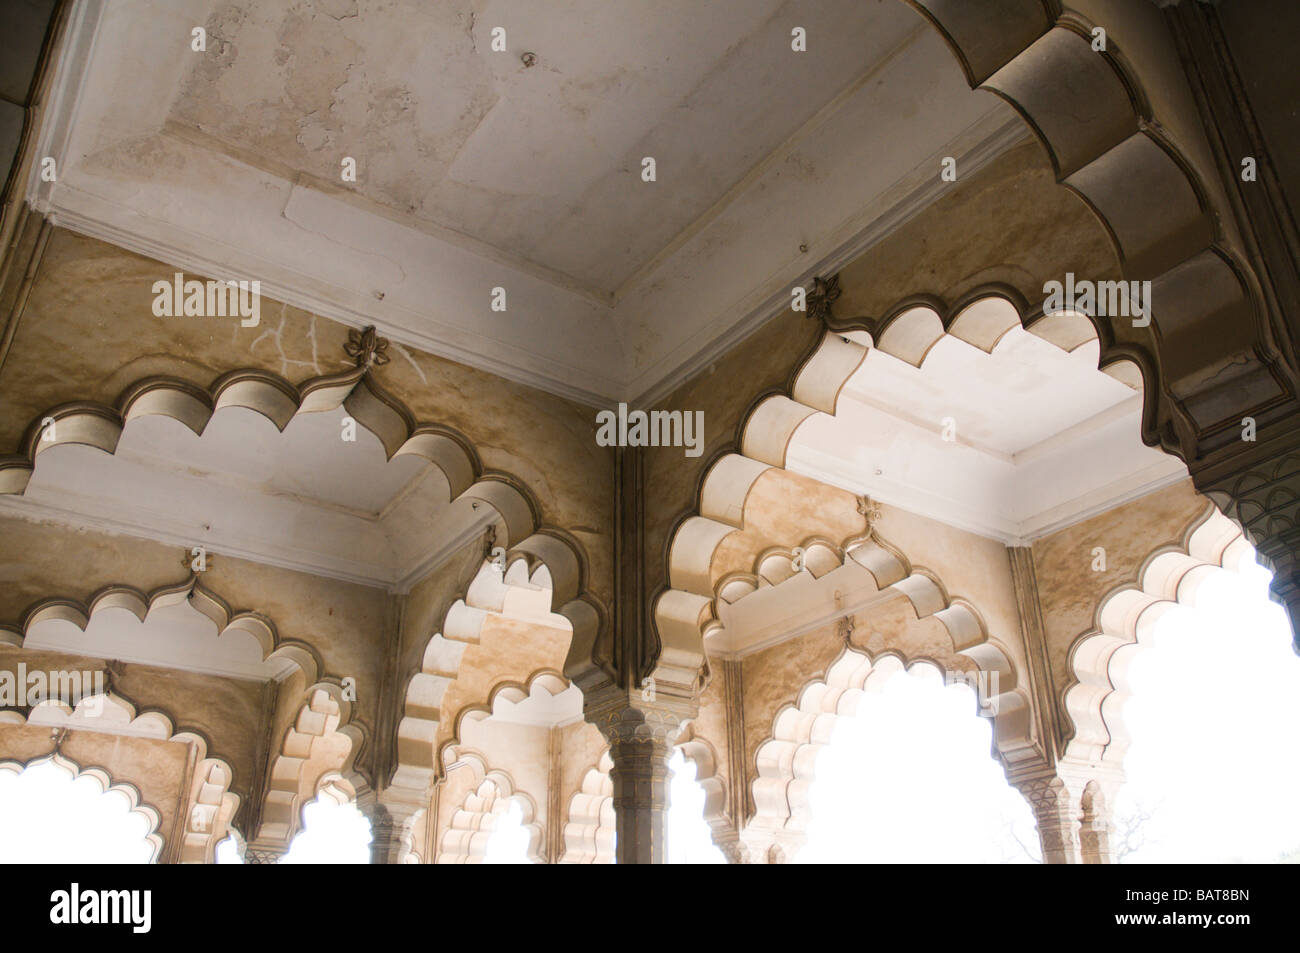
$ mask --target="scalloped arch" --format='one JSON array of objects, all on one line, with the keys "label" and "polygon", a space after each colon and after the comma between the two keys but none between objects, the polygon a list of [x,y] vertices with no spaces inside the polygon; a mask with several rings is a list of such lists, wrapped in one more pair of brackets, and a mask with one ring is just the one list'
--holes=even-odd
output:
[{"label": "scalloped arch", "polygon": [[[701,495],[703,515],[684,520],[670,548],[670,579],[674,587],[661,595],[654,608],[659,631],[681,645],[697,639],[702,653],[704,636],[721,626],[717,609],[720,600],[735,604],[764,584],[779,585],[795,576],[794,546],[764,535],[763,507],[791,493],[757,492],[758,481],[795,479],[777,467],[755,466],[750,459],[733,453],[719,459],[705,476]],[[815,533],[802,541],[804,567],[817,577],[852,560],[871,575],[878,590],[892,589],[907,598],[918,619],[935,618],[944,625],[956,653],[970,658],[981,671],[997,672],[1000,691],[995,726],[999,752],[1009,763],[1034,756],[1029,705],[1018,683],[1018,673],[1006,652],[991,640],[983,616],[966,600],[950,596],[940,579],[928,569],[913,565],[904,553],[871,529],[862,514],[858,499],[845,491],[828,488],[830,497],[817,505]],[[747,547],[729,544],[747,533],[752,536]],[[740,563],[756,550],[751,566]]]},{"label": "scalloped arch", "polygon": [[97,783],[102,794],[115,793],[127,799],[130,813],[138,814],[146,822],[149,833],[143,838],[152,848],[151,863],[156,863],[163,849],[163,839],[157,832],[162,817],[155,808],[141,800],[140,792],[134,785],[127,782],[115,782],[106,770],[96,767],[84,768],[57,752],[31,759],[25,763],[13,760],[0,761],[0,771],[5,771],[18,775],[28,768],[41,763],[49,762],[68,774],[71,779],[90,777]]},{"label": "scalloped arch", "polygon": [[[353,763],[364,742],[364,735],[360,727],[351,723],[352,705],[341,685],[322,680],[306,689],[293,722],[287,729],[271,768],[256,841],[277,843],[287,847],[301,826],[301,810],[308,792],[319,793],[323,779],[336,777],[345,779],[354,798],[358,790],[369,790],[369,784],[354,768]],[[316,777],[304,777],[304,770],[323,742],[337,737],[347,740],[348,748],[337,762],[322,767]]]},{"label": "scalloped arch", "polygon": [[[956,58],[970,87],[993,92],[1016,110],[1045,150],[1058,183],[1077,195],[1097,217],[1114,246],[1125,278],[1152,280],[1154,298],[1162,303],[1150,328],[1108,330],[1101,325],[1103,366],[1122,353],[1138,361],[1146,379],[1143,439],[1187,460],[1197,433],[1248,412],[1254,403],[1292,391],[1269,370],[1267,354],[1276,353],[1256,277],[1224,228],[1232,216],[1213,207],[1208,186],[1184,150],[1196,144],[1175,142],[1170,131],[1182,124],[1156,114],[1141,77],[1160,83],[1168,59],[1156,55],[1133,61],[1121,48],[1127,32],[1148,33],[1138,5],[1109,5],[1105,49],[1092,49],[1092,31],[1098,24],[1057,0],[1009,0],[992,8],[949,0],[905,0],[939,32]],[[1174,55],[1173,41],[1157,33],[1152,48]],[[1194,345],[1204,335],[1214,335],[1220,346],[1212,351]],[[1206,380],[1214,381],[1214,401],[1203,398]],[[1204,174],[1217,185],[1217,174],[1212,167]],[[1224,363],[1232,364],[1231,380],[1225,377]]]},{"label": "scalloped arch", "polygon": [[249,635],[261,646],[263,661],[282,660],[292,664],[302,671],[308,683],[317,681],[321,663],[314,649],[306,643],[280,639],[273,621],[260,613],[248,610],[234,610],[224,598],[201,584],[198,574],[191,574],[186,580],[162,586],[147,594],[129,585],[113,584],[99,589],[84,603],[72,597],[52,597],[40,600],[28,608],[17,625],[0,624],[0,642],[21,648],[31,627],[39,622],[54,620],[72,623],[84,632],[93,616],[105,608],[127,609],[143,624],[152,608],[171,606],[186,602],[213,622],[220,637],[234,631]]},{"label": "scalloped arch", "polygon": [[32,419],[17,453],[0,458],[0,493],[23,494],[42,452],[60,444],[84,444],[114,454],[123,429],[136,417],[152,414],[171,417],[201,436],[213,414],[232,405],[260,413],[282,431],[296,415],[344,408],[349,415],[378,438],[388,459],[404,454],[417,455],[439,469],[448,482],[451,503],[464,499],[485,504],[498,514],[507,536],[503,542],[512,557],[524,555],[531,566],[545,565],[560,613],[570,620],[575,633],[570,661],[576,669],[593,670],[599,667],[593,656],[606,617],[600,602],[586,590],[586,557],[579,543],[561,530],[541,525],[539,507],[531,493],[510,474],[484,471],[478,454],[469,440],[449,427],[416,421],[409,409],[376,381],[368,368],[359,367],[348,371],[315,377],[297,386],[277,374],[249,367],[224,373],[206,389],[176,376],[148,376],[125,388],[115,407],[87,400],[61,404]]},{"label": "scalloped arch", "polygon": [[540,825],[536,821],[536,805],[528,794],[517,789],[512,777],[505,770],[489,768],[482,756],[473,752],[462,752],[460,757],[474,774],[477,785],[466,796],[465,801],[455,813],[441,840],[435,862],[439,864],[483,863],[490,838],[500,820],[508,810],[512,800],[522,808],[522,823],[529,836],[527,858],[534,864],[544,863],[540,851],[542,840]]},{"label": "scalloped arch", "polygon": [[818,754],[830,740],[836,721],[842,716],[852,716],[866,693],[878,691],[894,674],[928,668],[944,673],[943,667],[930,659],[907,660],[893,651],[875,655],[853,648],[845,648],[822,677],[811,680],[799,691],[794,704],[787,704],[775,714],[771,734],[758,748],[755,755],[755,778],[751,786],[756,812],[739,836],[746,854],[755,862],[776,861],[793,858],[805,841],[810,812],[809,791],[814,780]]},{"label": "scalloped arch", "polygon": [[[984,285],[951,304],[933,296],[914,296],[898,303],[879,321],[827,319],[828,331],[794,372],[788,394],[768,394],[753,405],[739,427],[739,450],[720,454],[703,474],[695,510],[678,521],[671,534],[667,554],[669,587],[655,597],[653,613],[661,649],[653,677],[688,690],[697,683],[704,661],[703,636],[718,620],[718,600],[733,603],[766,583],[775,584],[795,571],[789,562],[796,545],[805,549],[805,566],[818,577],[851,557],[869,570],[880,588],[892,586],[907,595],[920,617],[937,614],[960,649],[970,648],[981,625],[977,613],[952,605],[937,580],[916,577],[903,555],[874,536],[850,533],[847,506],[837,508],[838,520],[820,519],[812,534],[800,540],[767,539],[759,558],[751,564],[717,565],[715,556],[751,524],[751,506],[771,471],[787,472],[788,454],[801,426],[817,414],[835,416],[842,392],[873,346],[919,367],[941,337],[950,334],[988,353],[1017,325],[1067,351],[1099,337],[1092,320],[1073,312],[1047,313],[1030,309],[1020,293],[1004,285]],[[1100,369],[1135,389],[1152,379],[1150,362],[1139,352],[1116,347],[1102,359]],[[1144,418],[1144,433],[1150,429],[1150,407]]]},{"label": "scalloped arch", "polygon": [[706,739],[696,733],[693,724],[687,724],[675,744],[676,749],[682,753],[684,759],[694,765],[696,770],[696,781],[704,791],[703,819],[710,829],[712,842],[730,859],[727,837],[732,831],[731,822],[727,814],[726,788],[719,772],[719,761],[713,745]]},{"label": "scalloped arch", "polygon": [[1207,577],[1235,566],[1251,548],[1240,527],[1212,505],[1186,529],[1180,545],[1159,547],[1148,556],[1139,570],[1137,583],[1118,586],[1099,600],[1093,629],[1076,639],[1070,650],[1070,669],[1075,679],[1064,694],[1066,711],[1075,730],[1066,747],[1066,759],[1082,763],[1101,763],[1121,767],[1130,741],[1121,711],[1128,696],[1127,671],[1139,649],[1150,643],[1157,621],[1176,604],[1193,605],[1197,589]]},{"label": "scalloped arch", "polygon": [[568,809],[568,819],[564,828],[565,852],[559,863],[572,864],[613,864],[615,860],[614,842],[616,831],[616,821],[613,801],[612,760],[607,747],[595,765],[584,774],[580,789],[571,797]]},{"label": "scalloped arch", "polygon": [[549,668],[535,671],[523,681],[504,679],[493,684],[485,702],[467,704],[459,709],[451,720],[453,726],[451,735],[439,745],[439,760],[445,767],[457,760],[456,750],[462,743],[461,739],[462,727],[466,719],[481,721],[491,716],[496,699],[500,696],[512,702],[521,702],[533,694],[534,688],[539,688],[555,696],[569,688],[571,683],[560,672]]},{"label": "scalloped arch", "polygon": [[176,731],[172,719],[164,711],[153,709],[137,714],[137,707],[124,697],[111,691],[83,696],[73,708],[64,699],[47,699],[32,707],[26,717],[15,711],[0,711],[0,723],[25,724],[137,735],[196,746],[195,766],[179,855],[179,863],[213,863],[217,844],[227,835],[232,818],[239,807],[240,796],[230,791],[235,775],[226,759],[208,755],[208,741],[201,733],[193,730]]},{"label": "scalloped arch", "polygon": [[[422,804],[443,769],[446,747],[459,741],[459,723],[469,709],[453,713],[442,710],[449,689],[458,678],[465,647],[477,643],[488,616],[507,617],[538,602],[538,594],[549,591],[548,610],[555,613],[555,605],[569,593],[556,588],[554,564],[545,562],[540,554],[545,548],[557,545],[554,537],[537,533],[508,556],[504,571],[498,571],[486,559],[460,599],[455,600],[446,612],[440,630],[432,634],[423,651],[420,670],[409,679],[403,697],[402,715],[397,726],[397,768],[390,786],[407,791]],[[594,607],[578,598],[562,604],[558,613],[568,621],[576,643],[580,631],[594,633],[599,625]],[[567,688],[569,678],[563,673],[548,670],[532,674],[525,683],[503,682],[494,687],[487,706],[503,688],[514,687],[528,691],[537,679],[545,674]],[[439,733],[444,720],[452,723],[451,735],[439,742]]]}]

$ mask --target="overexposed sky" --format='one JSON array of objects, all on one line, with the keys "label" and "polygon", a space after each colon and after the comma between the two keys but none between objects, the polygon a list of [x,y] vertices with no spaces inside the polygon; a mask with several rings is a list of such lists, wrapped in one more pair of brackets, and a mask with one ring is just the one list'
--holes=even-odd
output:
[{"label": "overexposed sky", "polygon": [[1139,828],[1145,844],[1124,862],[1267,862],[1300,848],[1300,814],[1293,808],[1300,789],[1300,660],[1292,650],[1290,627],[1283,608],[1268,599],[1269,574],[1247,554],[1238,573],[1216,572],[1199,583],[1194,609],[1181,605],[1170,610],[1155,626],[1153,646],[1136,656],[1129,672],[1132,694],[1123,711],[1133,741],[1124,763],[1127,782],[1116,803],[1121,827],[1136,805],[1144,805],[1151,815]]},{"label": "overexposed sky", "polygon": [[308,804],[304,809],[304,827],[291,843],[289,850],[281,860],[281,864],[370,864],[371,830],[368,818],[351,802],[339,804],[328,797]]},{"label": "overexposed sky", "polygon": [[117,791],[105,792],[97,780],[86,776],[74,778],[74,772],[49,760],[32,764],[19,774],[0,770],[0,863],[148,863],[154,850],[144,838],[149,834],[149,823],[142,814],[132,812],[129,797]]},{"label": "overexposed sky", "polygon": [[977,714],[976,694],[966,685],[946,685],[934,666],[918,665],[890,677],[878,691],[865,694],[854,716],[839,718],[829,743],[819,755],[810,800],[812,815],[806,846],[793,860],[800,863],[919,863],[952,862],[976,863],[1033,862],[1040,857],[1036,828],[1026,800],[1007,784],[1001,766],[990,756],[991,724]]}]

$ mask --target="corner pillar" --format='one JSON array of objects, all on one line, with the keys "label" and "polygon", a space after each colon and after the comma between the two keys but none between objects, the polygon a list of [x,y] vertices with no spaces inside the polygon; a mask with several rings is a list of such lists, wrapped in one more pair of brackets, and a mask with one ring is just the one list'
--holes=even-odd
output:
[{"label": "corner pillar", "polygon": [[609,741],[612,764],[611,776],[616,823],[616,864],[659,864],[667,862],[667,840],[668,785],[672,774],[668,766],[676,738],[687,721],[696,714],[696,701],[692,699],[655,697],[655,692],[627,692],[612,688],[588,700],[585,715]]}]

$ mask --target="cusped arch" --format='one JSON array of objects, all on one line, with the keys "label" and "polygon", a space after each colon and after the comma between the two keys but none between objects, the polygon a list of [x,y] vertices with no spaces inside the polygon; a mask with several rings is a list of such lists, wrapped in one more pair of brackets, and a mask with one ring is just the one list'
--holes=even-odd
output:
[{"label": "cusped arch", "polygon": [[[695,510],[678,521],[671,534],[667,554],[669,587],[654,599],[654,617],[660,644],[655,680],[693,689],[704,666],[703,634],[717,623],[719,601],[733,603],[766,584],[775,584],[804,567],[819,577],[851,557],[870,572],[881,589],[891,585],[908,596],[920,617],[937,613],[960,648],[973,646],[977,615],[952,604],[935,579],[928,581],[853,515],[852,496],[841,491],[817,512],[801,538],[768,537],[757,558],[748,563],[717,559],[762,517],[761,499],[772,497],[771,483],[789,473],[790,450],[802,425],[817,415],[835,416],[844,389],[874,346],[919,367],[942,335],[951,334],[988,353],[1017,325],[1067,351],[1099,337],[1099,329],[1084,315],[1031,308],[1020,293],[1003,285],[986,285],[949,304],[932,296],[917,296],[898,303],[881,321],[835,319],[827,308],[823,318],[829,330],[793,374],[788,392],[765,395],[754,404],[739,427],[739,449],[721,454],[707,468],[700,483]],[[1151,367],[1142,353],[1115,346],[1101,360],[1101,369],[1134,389],[1151,379]],[[814,488],[826,488],[822,482],[799,476]],[[793,565],[796,547],[800,552],[800,568]],[[798,488],[786,492],[797,498]]]},{"label": "cusped arch", "polygon": [[[398,767],[390,784],[409,792],[418,800],[425,800],[443,765],[443,751],[459,737],[459,720],[463,713],[444,712],[444,701],[459,675],[466,647],[477,644],[489,616],[526,619],[544,611],[562,616],[572,628],[574,641],[579,637],[579,626],[598,626],[595,609],[582,602],[593,614],[585,617],[563,609],[573,609],[577,599],[554,609],[566,593],[556,590],[555,572],[539,553],[556,545],[554,538],[538,534],[527,547],[508,555],[504,566],[499,567],[486,558],[461,598],[456,599],[446,612],[440,629],[431,635],[423,650],[420,669],[409,679],[403,697],[402,713],[397,730]],[[563,673],[550,672],[562,685],[561,690],[569,684]],[[534,673],[521,688],[525,691],[541,673]],[[452,725],[450,738],[444,736],[444,724]],[[494,692],[515,683],[502,683]]]},{"label": "cusped arch", "polygon": [[[969,601],[951,595],[935,573],[913,563],[871,526],[870,508],[850,493],[818,484],[823,493],[812,512],[802,512],[799,518],[817,521],[798,547],[772,539],[763,523],[763,509],[808,495],[791,489],[759,490],[759,481],[812,481],[776,467],[754,467],[749,459],[733,453],[720,459],[705,477],[701,500],[707,514],[684,521],[670,548],[670,589],[656,601],[656,621],[664,641],[679,645],[698,644],[702,653],[704,637],[721,626],[718,603],[736,603],[764,585],[781,585],[805,569],[817,577],[851,561],[868,572],[878,591],[893,590],[907,599],[918,619],[934,618],[944,626],[955,652],[970,659],[979,671],[997,674],[995,733],[1001,756],[1011,761],[1034,757],[1029,703],[1018,683],[1018,674],[1008,654],[991,639],[982,614]],[[701,532],[700,522],[709,522],[718,529]],[[746,480],[734,480],[737,473],[746,473]],[[728,492],[734,502],[724,504]],[[751,538],[737,545],[748,533]]]},{"label": "cusped arch", "polygon": [[41,622],[60,621],[72,623],[84,633],[92,617],[106,609],[125,609],[143,623],[154,608],[178,605],[185,602],[214,623],[218,638],[236,632],[249,636],[261,647],[263,662],[285,662],[299,669],[308,683],[316,681],[320,671],[320,659],[312,647],[302,642],[281,639],[273,621],[260,613],[249,610],[236,610],[219,594],[203,585],[198,574],[191,574],[187,579],[160,587],[147,594],[127,584],[113,584],[99,589],[84,602],[70,596],[46,597],[28,607],[17,624],[0,624],[0,642],[21,648],[32,627]]},{"label": "cusped arch", "polygon": [[473,752],[462,751],[458,758],[473,772],[476,783],[454,814],[440,842],[435,863],[441,864],[459,864],[482,863],[485,859],[489,841],[513,800],[522,810],[522,824],[528,835],[527,857],[534,864],[544,863],[541,853],[542,838],[540,825],[536,821],[537,812],[536,805],[528,794],[518,789],[508,772],[489,767],[483,757]]},{"label": "cusped arch", "polygon": [[695,765],[696,781],[704,791],[703,819],[709,827],[713,842],[726,856],[730,849],[728,837],[733,831],[732,823],[729,817],[725,783],[720,774],[717,754],[712,744],[696,732],[693,723],[688,723],[674,744],[685,760]]},{"label": "cusped arch", "polygon": [[[811,815],[810,790],[815,778],[818,755],[830,741],[838,719],[854,715],[865,694],[879,691],[890,678],[901,672],[915,674],[928,669],[944,675],[944,667],[931,659],[906,659],[894,651],[875,654],[847,646],[821,677],[811,680],[797,694],[796,701],[781,708],[774,717],[771,734],[755,751],[755,775],[751,788],[756,812],[739,836],[746,855],[756,862],[777,862],[794,857],[804,844]],[[984,705],[978,712],[987,717]]]},{"label": "cusped arch", "polygon": [[162,415],[177,420],[201,437],[216,411],[234,406],[260,413],[282,431],[296,415],[344,409],[358,423],[377,437],[388,460],[404,454],[418,456],[440,470],[449,488],[449,504],[464,500],[489,506],[497,515],[505,537],[500,541],[511,557],[524,556],[532,567],[544,566],[554,594],[555,611],[569,620],[575,634],[569,660],[576,671],[592,673],[598,666],[595,655],[605,615],[599,601],[587,591],[585,555],[578,541],[559,529],[541,526],[540,509],[531,493],[509,473],[485,471],[473,445],[462,434],[439,424],[418,422],[408,408],[379,384],[366,361],[360,359],[358,368],[312,378],[297,385],[274,373],[249,367],[224,373],[206,388],[174,376],[148,376],[127,387],[114,406],[86,400],[66,403],[47,410],[31,422],[17,452],[0,458],[0,493],[23,494],[42,453],[57,445],[82,444],[114,454],[122,433],[131,420],[146,415]]},{"label": "cusped arch", "polygon": [[[1202,167],[1188,155],[1210,156],[1208,144],[1175,141],[1170,130],[1199,129],[1176,116],[1157,116],[1143,83],[1168,83],[1166,72],[1179,70],[1172,38],[1144,5],[1107,5],[1107,23],[1096,23],[1056,0],[1012,0],[993,9],[947,0],[905,0],[939,32],[955,56],[970,87],[991,91],[1016,110],[1042,145],[1058,182],[1084,201],[1108,233],[1126,278],[1151,280],[1154,323],[1103,331],[1102,363],[1125,347],[1145,369],[1159,369],[1160,387],[1149,377],[1145,392],[1144,439],[1186,459],[1180,438],[1239,417],[1255,404],[1290,391],[1268,366],[1277,350],[1266,322],[1257,280],[1225,229],[1228,209],[1215,209],[1216,169]],[[1131,38],[1147,55],[1131,59],[1122,47]],[[1198,338],[1213,334],[1217,348],[1196,347]],[[1181,109],[1179,98],[1163,97],[1162,108]],[[1097,27],[1105,33],[1102,48],[1095,47]]]},{"label": "cusped arch", "polygon": [[[260,843],[270,842],[287,846],[301,827],[301,807],[319,790],[324,778],[337,776],[346,779],[354,797],[358,789],[368,790],[370,786],[355,770],[354,761],[365,740],[360,726],[351,723],[352,703],[342,686],[331,681],[320,681],[306,689],[293,722],[288,726],[272,763],[263,802],[260,826],[256,840]],[[314,776],[305,772],[306,766],[323,753],[329,754],[328,763],[316,765]]]},{"label": "cusped arch", "polygon": [[1068,661],[1074,678],[1063,699],[1074,732],[1067,743],[1066,759],[1087,764],[1108,764],[1120,769],[1130,741],[1121,712],[1129,695],[1127,673],[1134,658],[1143,647],[1150,644],[1157,621],[1178,604],[1193,605],[1198,587],[1205,579],[1226,569],[1235,569],[1251,548],[1240,527],[1212,505],[1186,529],[1180,544],[1161,546],[1150,554],[1139,569],[1136,583],[1124,584],[1106,593],[1099,602],[1092,629],[1074,641]]},{"label": "cusped arch", "polygon": [[574,864],[615,864],[615,844],[616,824],[611,773],[613,764],[609,749],[605,748],[596,764],[584,773],[580,789],[571,796],[564,831],[564,853],[559,863]]},{"label": "cusped arch", "polygon": [[467,720],[482,721],[491,717],[498,696],[515,703],[523,702],[539,689],[553,696],[562,693],[570,687],[570,683],[559,671],[552,669],[540,669],[521,681],[507,678],[497,680],[492,686],[485,700],[467,704],[456,711],[450,720],[453,727],[450,735],[438,747],[438,756],[444,767],[456,762],[459,757],[458,749],[462,742],[463,725]]},{"label": "cusped arch", "polygon": [[133,702],[111,690],[84,695],[73,705],[61,698],[46,699],[33,706],[25,717],[18,711],[0,711],[0,722],[66,729],[123,734],[194,745],[195,767],[188,799],[178,858],[180,863],[214,863],[216,846],[227,834],[241,798],[230,790],[235,773],[227,760],[208,754],[208,741],[202,733],[194,730],[176,731],[172,720],[165,712],[155,709],[139,712]]},{"label": "cusped arch", "polygon": [[151,847],[150,863],[157,862],[162,853],[163,841],[158,831],[161,820],[159,811],[142,800],[140,792],[133,784],[126,782],[115,782],[109,772],[99,767],[83,767],[59,753],[55,752],[23,763],[13,760],[0,761],[0,770],[18,775],[28,768],[48,761],[64,772],[73,780],[88,777],[94,780],[103,794],[115,794],[127,800],[130,812],[139,816],[145,821],[147,833],[144,839]]}]

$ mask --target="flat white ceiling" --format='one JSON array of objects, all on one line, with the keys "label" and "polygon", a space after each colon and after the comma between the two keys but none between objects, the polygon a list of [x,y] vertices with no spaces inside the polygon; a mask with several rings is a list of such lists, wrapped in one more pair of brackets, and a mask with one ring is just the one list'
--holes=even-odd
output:
[{"label": "flat white ceiling", "polygon": [[[970,93],[940,37],[903,3],[854,0],[566,0],[251,2],[244,0],[80,0],[38,147],[60,161],[55,183],[33,176],[28,197],[57,222],[210,277],[262,281],[263,293],[354,325],[377,324],[388,337],[596,405],[655,396],[702,366],[789,302],[789,288],[846,261],[942,193],[940,158],[954,155],[965,176],[1028,133],[997,97]],[[191,30],[208,30],[206,53],[191,50]],[[356,159],[356,183],[341,180],[342,158]],[[656,182],[642,181],[642,158],[656,160]],[[790,49],[795,28],[806,30],[807,53]],[[506,290],[506,312],[492,311],[493,289]],[[506,52],[491,49],[496,27],[506,30]]]}]

